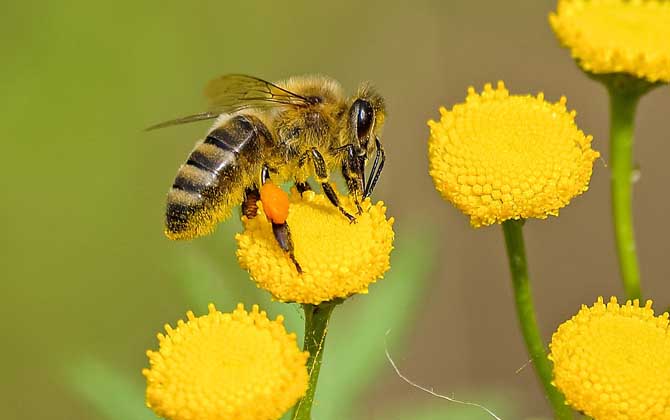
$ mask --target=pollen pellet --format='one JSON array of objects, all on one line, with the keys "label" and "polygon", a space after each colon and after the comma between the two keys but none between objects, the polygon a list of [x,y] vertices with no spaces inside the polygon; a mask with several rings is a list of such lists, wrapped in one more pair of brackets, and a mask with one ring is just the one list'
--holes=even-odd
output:
[{"label": "pollen pellet", "polygon": [[287,193],[275,184],[267,181],[261,188],[260,191],[261,202],[263,203],[263,209],[268,219],[274,223],[279,224],[285,223],[288,217],[289,205],[289,199]]}]

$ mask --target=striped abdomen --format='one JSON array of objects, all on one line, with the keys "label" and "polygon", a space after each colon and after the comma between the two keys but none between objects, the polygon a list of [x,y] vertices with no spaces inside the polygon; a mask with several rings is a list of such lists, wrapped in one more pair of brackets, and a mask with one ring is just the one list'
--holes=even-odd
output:
[{"label": "striped abdomen", "polygon": [[195,147],[185,164],[180,167],[172,187],[168,193],[166,215],[166,235],[171,239],[189,239],[206,234],[212,231],[217,223],[229,216],[231,209],[242,202],[244,191],[250,179],[257,177],[262,165],[260,152],[265,144],[270,141],[270,135],[262,122],[253,116],[238,115],[228,120],[224,124],[210,132],[204,140]]}]

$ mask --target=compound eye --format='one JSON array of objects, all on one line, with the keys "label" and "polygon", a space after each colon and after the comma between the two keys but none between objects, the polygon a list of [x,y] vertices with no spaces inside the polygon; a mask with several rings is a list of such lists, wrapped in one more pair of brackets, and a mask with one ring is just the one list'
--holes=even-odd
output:
[{"label": "compound eye", "polygon": [[374,118],[374,112],[370,103],[364,100],[359,99],[354,102],[354,107],[358,109],[357,120],[357,134],[359,139],[365,138],[369,134]]}]

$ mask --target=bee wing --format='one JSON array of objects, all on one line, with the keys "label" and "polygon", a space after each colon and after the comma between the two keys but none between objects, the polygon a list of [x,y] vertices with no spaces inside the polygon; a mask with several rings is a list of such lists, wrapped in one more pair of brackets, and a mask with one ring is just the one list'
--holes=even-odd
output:
[{"label": "bee wing", "polygon": [[146,128],[145,130],[148,131],[171,126],[184,124],[194,122],[212,119],[216,118],[222,113],[205,112],[203,113],[195,114],[166,121],[156,124]]},{"label": "bee wing", "polygon": [[209,110],[217,112],[232,112],[247,108],[258,108],[265,109],[282,105],[305,106],[310,104],[309,98],[301,96],[262,79],[251,76],[239,74],[227,74],[210,81],[205,88],[204,92],[209,101]]},{"label": "bee wing", "polygon": [[191,115],[167,121],[148,127],[146,131],[177,125],[217,118],[220,114],[236,112],[247,108],[266,109],[277,106],[305,106],[311,104],[310,99],[289,91],[265,80],[251,76],[239,74],[227,74],[211,80],[207,85],[204,92],[209,102],[209,111]]}]

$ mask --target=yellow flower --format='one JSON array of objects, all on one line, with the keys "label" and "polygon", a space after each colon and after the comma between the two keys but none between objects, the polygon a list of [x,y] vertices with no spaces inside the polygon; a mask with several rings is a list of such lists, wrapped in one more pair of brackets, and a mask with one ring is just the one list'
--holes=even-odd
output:
[{"label": "yellow flower", "polygon": [[[381,278],[389,268],[389,260],[394,234],[392,229],[393,217],[387,220],[385,215],[386,209],[382,201],[372,205],[369,199],[362,203],[363,213],[356,216],[356,223],[350,223],[324,196],[310,191],[303,193],[303,198],[294,190],[291,194],[288,221],[295,249],[295,257],[304,272],[298,273],[293,263],[277,244],[270,223],[264,215],[261,202],[259,202],[259,215],[252,219],[242,218],[246,231],[237,235],[238,247],[237,254],[240,265],[248,271],[259,287],[268,290],[278,301],[315,304],[360,293],[367,293],[369,284]],[[344,208],[356,208],[349,197],[341,197]]]},{"label": "yellow flower", "polygon": [[187,314],[188,322],[178,321],[176,330],[165,325],[167,335],[158,334],[159,351],[147,351],[151,367],[142,371],[147,380],[146,403],[158,416],[173,420],[277,420],[306,392],[308,377],[305,364],[309,354],[298,349],[295,334],[287,334],[281,316],[272,322],[255,304],[248,314],[241,303],[232,313],[221,313],[210,303],[208,315],[196,317],[190,310]]},{"label": "yellow flower", "polygon": [[570,49],[573,56],[584,70],[597,74],[610,73],[627,73],[652,82],[661,81],[670,82],[670,2],[653,0],[559,0],[557,12],[549,15],[550,24],[562,44]]},{"label": "yellow flower", "polygon": [[554,384],[565,394],[568,404],[597,420],[670,420],[670,331],[668,327],[668,313],[655,317],[649,300],[643,308],[636,299],[621,306],[613,296],[606,305],[602,297],[590,308],[583,305],[578,314],[561,325],[552,337],[550,358],[554,363]]},{"label": "yellow flower", "polygon": [[510,95],[502,81],[495,90],[488,83],[480,95],[470,86],[465,103],[455,105],[451,111],[440,107],[441,121],[428,121],[430,127],[429,152],[430,173],[436,188],[443,196],[471,218],[471,224],[475,227],[521,218],[545,218],[549,215],[554,215],[574,197],[587,190],[592,171],[592,166],[599,153],[591,149],[592,137],[584,134],[574,123],[575,111],[566,111],[566,100],[563,96],[558,103],[546,103],[542,92],[535,97]]}]

